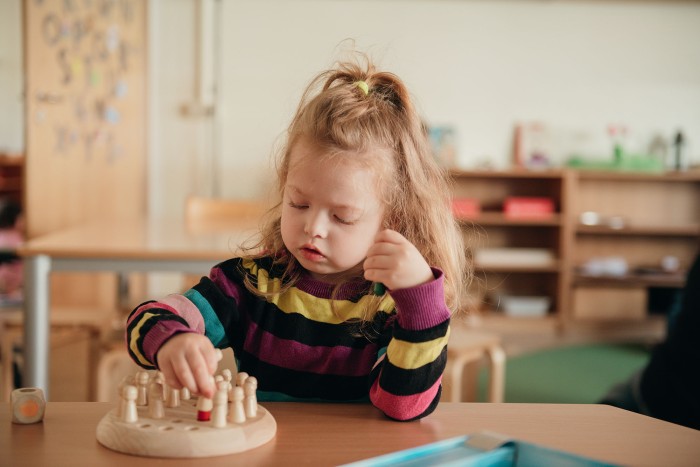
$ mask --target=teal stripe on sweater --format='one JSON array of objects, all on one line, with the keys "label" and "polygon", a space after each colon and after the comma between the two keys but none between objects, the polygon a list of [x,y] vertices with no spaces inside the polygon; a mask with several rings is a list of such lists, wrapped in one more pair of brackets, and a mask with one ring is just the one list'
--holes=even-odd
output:
[{"label": "teal stripe on sweater", "polygon": [[202,315],[204,322],[206,336],[212,343],[216,347],[220,348],[228,345],[228,343],[224,329],[217,315],[207,300],[195,289],[190,289],[183,294],[187,298],[196,306]]}]

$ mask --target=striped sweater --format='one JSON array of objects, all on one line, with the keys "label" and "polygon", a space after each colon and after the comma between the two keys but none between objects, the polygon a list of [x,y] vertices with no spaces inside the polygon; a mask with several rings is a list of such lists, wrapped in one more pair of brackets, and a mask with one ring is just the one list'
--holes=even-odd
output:
[{"label": "striped sweater", "polygon": [[132,311],[127,322],[127,343],[130,355],[136,363],[147,369],[155,368],[155,355],[164,342],[179,332],[195,332],[206,335],[217,348],[232,347],[239,369],[258,378],[258,400],[315,401],[370,401],[388,417],[398,420],[414,420],[430,414],[439,402],[442,376],[446,360],[450,313],[444,301],[442,272],[434,268],[435,280],[412,288],[391,291],[382,298],[368,332],[359,333],[355,319],[365,301],[375,299],[368,281],[347,282],[333,293],[333,285],[317,281],[306,275],[285,292],[264,298],[250,293],[242,283],[246,274],[258,290],[271,293],[281,288],[280,272],[273,268],[271,258],[263,257],[254,260],[235,258],[215,266],[209,275],[183,294],[173,294],[159,301],[145,302]]}]

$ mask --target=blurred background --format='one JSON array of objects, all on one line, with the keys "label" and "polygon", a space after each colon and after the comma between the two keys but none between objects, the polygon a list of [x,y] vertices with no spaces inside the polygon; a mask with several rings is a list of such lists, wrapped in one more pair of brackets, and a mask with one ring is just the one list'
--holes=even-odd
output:
[{"label": "blurred background", "polygon": [[[491,265],[477,272],[489,293],[476,296],[477,306],[502,299],[497,288],[513,279],[527,287],[512,286],[511,295],[547,298],[544,321],[520,320],[499,312],[494,320],[474,310],[470,324],[498,334],[507,353],[506,401],[594,402],[611,382],[622,379],[645,361],[649,346],[664,337],[664,318],[630,337],[625,331],[647,320],[650,287],[637,284],[613,301],[628,304],[643,292],[639,313],[620,312],[611,319],[616,326],[589,326],[584,333],[562,333],[561,315],[571,318],[575,306],[596,307],[581,293],[610,284],[575,285],[574,273],[594,258],[619,273],[619,263],[607,261],[620,250],[615,242],[579,239],[574,232],[580,214],[594,209],[607,222],[623,213],[642,211],[672,185],[655,181],[668,171],[685,172],[700,163],[700,1],[504,0],[148,0],[3,0],[0,4],[0,149],[3,173],[20,184],[5,190],[5,201],[22,207],[22,218],[8,227],[29,239],[93,219],[113,215],[146,215],[151,218],[183,219],[187,197],[195,196],[253,200],[269,198],[273,176],[273,157],[303,90],[313,75],[356,50],[364,51],[383,69],[394,72],[406,82],[432,135],[439,160],[453,171],[458,182],[456,197],[482,202],[478,210],[488,211],[490,195],[480,196],[468,188],[484,184],[503,199],[509,196],[548,198],[562,219],[524,227],[489,223],[487,218],[471,218],[480,240],[490,239],[489,247],[507,247],[553,250],[559,264],[525,272],[530,278],[520,281],[521,271]],[[699,177],[685,174],[678,197],[685,213],[682,231],[649,238],[648,232],[625,238],[639,250],[654,250],[654,256],[641,258],[636,251],[624,259],[623,272],[672,256],[677,259],[670,296],[684,284],[680,276],[697,244]],[[655,179],[636,181],[629,201],[612,211],[569,200],[571,187],[598,192],[601,186],[570,185],[560,170],[566,167],[603,167],[624,151],[624,162]],[[63,272],[52,279],[52,303],[57,307],[110,308],[123,281],[108,274],[86,292],[83,276]],[[82,363],[93,350],[89,331],[82,340],[54,338],[56,365],[67,362],[52,378],[78,383],[55,385],[54,397],[75,400],[89,398]],[[151,274],[134,279],[126,303],[181,288],[181,277],[171,274]],[[541,377],[532,377],[534,368],[548,372],[567,387],[534,396],[526,394]],[[560,367],[581,368],[579,375],[605,374],[586,395],[574,394],[581,384],[574,376],[561,377]],[[524,360],[543,348],[564,350],[563,360]],[[508,175],[515,168],[556,174],[521,178]],[[619,365],[602,371],[598,363],[619,355]],[[16,368],[21,368],[21,344],[11,346]],[[614,180],[602,183],[607,197],[618,193]],[[589,355],[589,360],[573,364],[567,358]]]}]

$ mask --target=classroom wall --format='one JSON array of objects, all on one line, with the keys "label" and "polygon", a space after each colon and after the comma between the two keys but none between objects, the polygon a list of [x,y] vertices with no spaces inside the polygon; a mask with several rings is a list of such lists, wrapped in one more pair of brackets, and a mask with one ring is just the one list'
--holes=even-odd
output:
[{"label": "classroom wall", "polygon": [[[367,51],[384,67],[395,72],[408,83],[428,124],[454,126],[458,135],[458,166],[471,167],[487,164],[501,168],[511,163],[513,128],[517,122],[540,121],[574,134],[584,151],[593,156],[609,156],[611,143],[606,132],[609,124],[624,124],[628,130],[627,146],[633,151],[645,151],[653,134],[671,138],[676,130],[683,129],[695,164],[700,159],[700,2],[611,1],[343,0],[307,0],[279,1],[227,0],[219,2],[222,30],[217,41],[221,48],[221,79],[217,102],[222,132],[214,141],[207,118],[183,117],[178,110],[184,102],[191,102],[197,88],[193,38],[196,34],[196,3],[189,0],[153,0],[151,17],[153,89],[151,208],[155,214],[180,215],[185,193],[211,191],[211,181],[218,178],[221,196],[256,197],[269,191],[270,154],[292,115],[302,89],[313,74],[331,64],[348,45],[343,39],[354,38],[359,49]],[[221,147],[212,157],[212,141]]]},{"label": "classroom wall", "polygon": [[[543,121],[555,127],[578,132],[586,152],[605,156],[610,146],[605,130],[610,123],[624,123],[630,131],[629,145],[632,150],[644,149],[653,133],[669,137],[679,128],[685,132],[693,162],[700,163],[700,27],[700,2],[695,1],[495,0],[200,0],[219,5],[222,31],[219,37],[221,79],[217,101],[220,131],[216,140],[211,118],[183,115],[182,107],[195,101],[198,92],[196,42],[198,35],[197,0],[149,0],[149,208],[156,215],[181,216],[184,198],[188,193],[212,194],[215,180],[222,196],[257,197],[269,192],[270,155],[289,121],[304,85],[314,73],[332,63],[348,45],[342,40],[354,37],[358,48],[369,52],[382,66],[399,74],[408,83],[428,124],[453,126],[458,132],[458,165],[469,168],[485,163],[503,167],[511,161],[513,124],[524,121]],[[20,0],[2,0],[0,10],[0,148],[23,150]]]},{"label": "classroom wall", "polygon": [[22,55],[21,42],[22,29],[21,14],[21,0],[1,0],[0,5],[0,153],[20,153],[24,150],[23,133]]}]

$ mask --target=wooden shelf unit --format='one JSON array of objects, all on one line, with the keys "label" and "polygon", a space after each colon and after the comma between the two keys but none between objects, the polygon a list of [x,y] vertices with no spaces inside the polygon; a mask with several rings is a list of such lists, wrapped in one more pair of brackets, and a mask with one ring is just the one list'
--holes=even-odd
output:
[{"label": "wooden shelf unit", "polygon": [[[525,325],[536,321],[556,324],[559,329],[575,329],[578,325],[617,326],[621,321],[658,328],[658,316],[647,312],[650,288],[680,288],[684,285],[685,271],[700,247],[700,170],[655,174],[591,171],[570,169],[535,171],[515,169],[504,171],[451,171],[454,196],[479,200],[482,213],[461,221],[467,245],[475,251],[481,248],[547,248],[556,258],[551,266],[524,266],[520,264],[489,266],[475,265],[476,278],[471,289],[477,303],[478,314],[485,318]],[[544,318],[510,318],[497,308],[501,294],[549,297],[551,305]],[[509,196],[548,197],[554,202],[555,213],[547,218],[513,219],[503,214],[503,202]],[[599,257],[623,257],[628,266],[629,273],[620,277],[590,277],[577,272],[586,261]],[[637,269],[657,267],[665,255],[673,255],[680,260],[681,270],[674,274],[637,273]],[[600,225],[582,225],[579,216],[586,211],[599,213]],[[616,220],[608,225],[607,219]]]},{"label": "wooden shelf unit", "polygon": [[[475,251],[481,248],[528,248],[549,250],[553,258],[551,264],[544,265],[536,264],[530,265],[519,263],[491,265],[475,264],[475,277],[470,292],[474,295],[479,316],[494,321],[499,321],[506,316],[499,308],[503,295],[520,296],[546,296],[551,301],[545,317],[527,318],[527,324],[537,322],[546,326],[557,325],[566,306],[566,295],[565,291],[567,271],[564,254],[567,242],[565,207],[566,203],[565,172],[560,170],[535,171],[519,170],[504,171],[452,171],[455,197],[473,198],[479,201],[481,213],[474,218],[461,220],[467,245]],[[514,218],[503,214],[503,203],[509,197],[545,197],[554,200],[555,211],[550,217]],[[512,318],[517,322],[524,319]]]},{"label": "wooden shelf unit", "polygon": [[4,154],[0,154],[0,197],[7,197],[22,205],[22,195],[24,183],[24,156],[12,156]]}]

